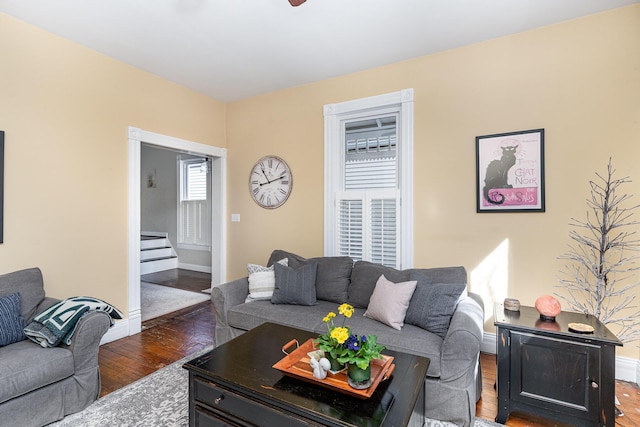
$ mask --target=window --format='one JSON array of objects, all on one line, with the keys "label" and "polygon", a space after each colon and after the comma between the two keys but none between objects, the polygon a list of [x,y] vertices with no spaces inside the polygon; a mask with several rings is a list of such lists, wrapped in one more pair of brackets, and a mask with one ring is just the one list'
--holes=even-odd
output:
[{"label": "window", "polygon": [[208,250],[211,243],[211,234],[209,220],[211,206],[210,202],[209,175],[209,163],[207,158],[179,159],[180,183],[180,200],[178,224],[179,235],[178,244],[181,248]]},{"label": "window", "polygon": [[396,93],[325,106],[325,255],[348,255],[355,260],[366,260],[397,268],[407,268],[412,266],[413,255],[412,220],[412,161],[413,93],[411,89]]}]

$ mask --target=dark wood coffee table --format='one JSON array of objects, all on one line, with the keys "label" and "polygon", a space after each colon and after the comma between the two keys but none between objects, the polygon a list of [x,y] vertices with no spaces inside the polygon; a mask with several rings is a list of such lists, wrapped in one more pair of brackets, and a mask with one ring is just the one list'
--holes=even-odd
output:
[{"label": "dark wood coffee table", "polygon": [[394,357],[395,368],[390,379],[381,383],[370,399],[362,399],[287,376],[271,366],[284,357],[281,348],[291,340],[296,339],[301,343],[318,335],[313,333],[270,323],[266,323],[185,364],[184,368],[189,371],[189,426],[406,426],[417,421],[416,425],[424,425],[424,381],[429,363],[428,358],[387,350],[383,353]]}]

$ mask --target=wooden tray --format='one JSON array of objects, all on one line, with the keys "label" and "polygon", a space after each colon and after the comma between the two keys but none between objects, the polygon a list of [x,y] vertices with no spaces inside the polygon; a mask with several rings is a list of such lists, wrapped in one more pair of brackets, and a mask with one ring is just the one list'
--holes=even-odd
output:
[{"label": "wooden tray", "polygon": [[341,371],[335,374],[329,372],[326,378],[322,380],[315,378],[310,363],[310,359],[307,353],[315,350],[313,344],[313,339],[310,339],[288,354],[286,350],[295,344],[298,344],[297,340],[293,340],[283,346],[282,351],[288,355],[272,366],[286,375],[316,384],[362,399],[366,399],[372,396],[380,382],[389,379],[396,366],[391,362],[395,359],[391,356],[382,355],[382,359],[372,359],[370,363],[372,384],[369,388],[361,390],[355,389],[348,385],[346,370]]}]

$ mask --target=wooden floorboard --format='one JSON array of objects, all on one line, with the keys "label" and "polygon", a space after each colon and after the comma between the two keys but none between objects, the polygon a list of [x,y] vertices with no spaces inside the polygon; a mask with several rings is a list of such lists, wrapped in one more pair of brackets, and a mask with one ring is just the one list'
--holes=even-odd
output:
[{"label": "wooden floorboard", "polygon": [[101,372],[102,386],[101,396],[108,394],[180,359],[213,344],[213,336],[215,328],[215,314],[212,302],[208,301],[144,322],[141,333],[102,345],[99,352],[99,364]]},{"label": "wooden floorboard", "polygon": [[[212,345],[215,326],[215,313],[212,302],[209,301],[144,322],[142,333],[100,346],[99,359],[102,381],[102,397],[188,355]],[[497,414],[497,395],[494,387],[496,376],[496,356],[482,353],[481,358],[483,377],[483,389],[482,396],[476,407],[476,415],[481,418],[493,421]],[[616,395],[620,402],[619,408],[625,415],[616,419],[616,426],[627,427],[640,426],[640,388],[632,383],[616,380]],[[512,414],[506,422],[506,426],[531,427],[559,427],[564,425],[540,418],[522,414]]]},{"label": "wooden floorboard", "polygon": [[211,274],[182,269],[172,269],[169,270],[146,274],[141,276],[141,281],[147,282],[159,285],[196,292],[200,292],[211,287]]}]

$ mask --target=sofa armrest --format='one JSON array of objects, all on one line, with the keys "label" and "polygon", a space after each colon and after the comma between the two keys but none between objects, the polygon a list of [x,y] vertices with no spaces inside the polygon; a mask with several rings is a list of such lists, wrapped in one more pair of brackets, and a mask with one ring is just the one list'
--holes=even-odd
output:
[{"label": "sofa armrest", "polygon": [[484,310],[481,300],[478,296],[471,293],[459,302],[454,313],[446,336],[444,340],[441,355],[441,381],[448,383],[454,383],[462,388],[468,386],[470,381],[474,381],[476,369],[483,337]]},{"label": "sofa armrest", "polygon": [[212,287],[211,299],[215,308],[216,316],[216,327],[228,327],[227,313],[231,308],[240,304],[244,303],[249,293],[249,286],[248,277],[244,277],[239,279]]},{"label": "sofa armrest", "polygon": [[74,360],[74,370],[76,374],[88,370],[95,369],[98,365],[98,351],[101,339],[111,325],[111,320],[108,314],[102,311],[90,311],[81,317],[69,345],[60,344],[61,347],[67,348],[72,352]]}]

